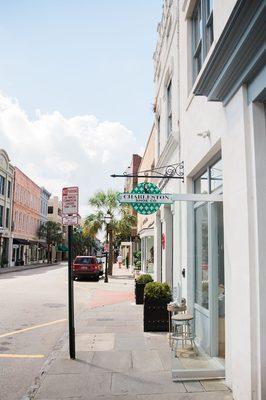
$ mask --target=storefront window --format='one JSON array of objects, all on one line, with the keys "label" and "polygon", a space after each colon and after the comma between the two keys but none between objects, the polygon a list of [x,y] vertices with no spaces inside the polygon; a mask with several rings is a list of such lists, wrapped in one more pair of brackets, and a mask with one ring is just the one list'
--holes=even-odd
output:
[{"label": "storefront window", "polygon": [[194,185],[195,185],[194,189],[195,193],[201,194],[205,194],[209,193],[209,184],[208,175],[208,171],[204,172],[199,178],[195,180]]},{"label": "storefront window", "polygon": [[215,191],[216,190],[220,187],[221,187],[223,182],[222,171],[222,160],[220,159],[219,161],[210,167],[210,178],[211,192]]},{"label": "storefront window", "polygon": [[208,270],[208,209],[206,204],[205,204],[195,209],[195,253],[196,275],[196,303],[203,307],[207,309],[209,308],[209,302],[208,287],[209,283]]},{"label": "storefront window", "polygon": [[145,253],[146,257],[145,264],[146,272],[149,273],[153,273],[154,269],[154,238],[153,236],[149,236],[145,238],[146,242],[146,251]]}]

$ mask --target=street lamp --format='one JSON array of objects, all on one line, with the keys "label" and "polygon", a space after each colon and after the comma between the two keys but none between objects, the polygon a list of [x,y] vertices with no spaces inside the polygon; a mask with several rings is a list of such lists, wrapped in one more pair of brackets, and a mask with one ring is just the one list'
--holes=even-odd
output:
[{"label": "street lamp", "polygon": [[[105,214],[104,219],[106,226],[106,230],[107,244],[108,242],[108,227],[110,222],[112,218],[112,217],[109,211],[108,211],[106,215]],[[107,283],[108,283],[108,253],[106,250],[106,260],[105,273],[105,277],[104,282]],[[110,252],[110,247],[109,250]]]}]

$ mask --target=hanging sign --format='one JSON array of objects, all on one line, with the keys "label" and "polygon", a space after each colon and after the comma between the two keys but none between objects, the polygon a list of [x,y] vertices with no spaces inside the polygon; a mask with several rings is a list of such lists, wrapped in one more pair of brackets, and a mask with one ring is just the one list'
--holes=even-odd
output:
[{"label": "hanging sign", "polygon": [[171,194],[161,193],[160,189],[154,184],[149,182],[144,182],[139,184],[129,193],[122,193],[118,194],[118,201],[121,203],[126,203],[130,204],[136,212],[140,214],[147,215],[154,213],[159,209],[162,204],[169,204],[173,203],[173,199]]}]

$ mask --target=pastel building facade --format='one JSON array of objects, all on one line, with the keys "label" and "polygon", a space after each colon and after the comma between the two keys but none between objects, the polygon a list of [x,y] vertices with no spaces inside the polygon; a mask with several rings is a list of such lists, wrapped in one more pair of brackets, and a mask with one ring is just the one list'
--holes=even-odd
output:
[{"label": "pastel building facade", "polygon": [[0,149],[0,230],[0,267],[7,267],[11,265],[12,259],[12,210],[13,202],[12,204],[13,190],[14,172],[14,168],[11,163],[8,155],[4,149]]},{"label": "pastel building facade", "polygon": [[19,168],[15,167],[14,182],[13,211],[13,250],[12,259],[13,265],[20,265],[34,263],[39,261],[39,238],[38,231],[40,224],[41,188],[22,172]]},{"label": "pastel building facade", "polygon": [[[134,252],[137,251],[139,243],[138,244],[137,229],[137,223],[131,230],[130,236],[127,241],[122,242],[120,246],[120,252],[125,263],[128,258],[128,263],[131,268],[134,262]],[[133,154],[130,164],[126,172],[129,174],[134,174],[133,178],[126,178],[124,186],[124,192],[131,192],[135,187],[138,183],[138,179],[137,175],[140,163],[142,158],[137,154]],[[137,213],[132,209],[134,208],[129,207],[129,212],[137,218]]]},{"label": "pastel building facade", "polygon": [[[147,215],[138,214],[138,234],[140,238],[141,242],[141,271],[145,273],[154,274],[154,231],[155,217],[153,214]],[[154,169],[155,161],[155,125],[153,125],[141,162],[139,166],[139,173],[142,171],[150,171]],[[147,178],[138,178],[138,183],[145,182],[154,182],[154,179],[151,178],[151,172],[147,172]]]}]

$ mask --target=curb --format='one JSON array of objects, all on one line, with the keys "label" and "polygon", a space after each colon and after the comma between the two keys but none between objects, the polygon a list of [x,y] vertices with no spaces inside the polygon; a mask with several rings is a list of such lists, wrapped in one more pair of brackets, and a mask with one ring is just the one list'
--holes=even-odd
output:
[{"label": "curb", "polygon": [[31,269],[41,268],[48,267],[57,266],[61,265],[61,261],[60,263],[48,264],[45,263],[41,264],[36,264],[28,265],[24,266],[16,267],[0,268],[0,275],[3,274],[15,272],[23,271]]}]

